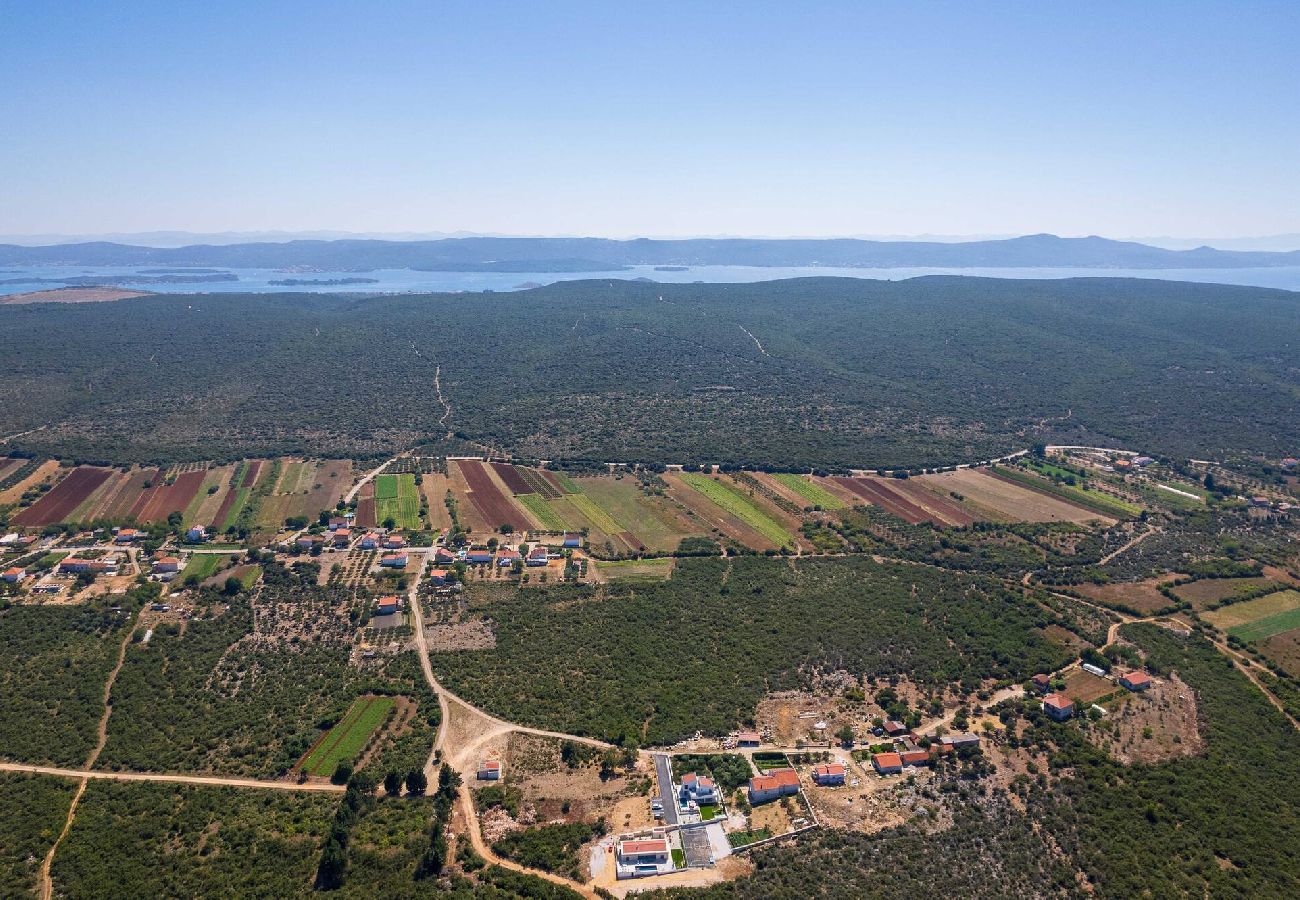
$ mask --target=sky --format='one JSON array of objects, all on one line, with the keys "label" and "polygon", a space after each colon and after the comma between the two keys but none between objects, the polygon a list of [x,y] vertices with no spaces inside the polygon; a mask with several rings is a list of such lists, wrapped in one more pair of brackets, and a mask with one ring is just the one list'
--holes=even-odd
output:
[{"label": "sky", "polygon": [[903,2],[807,3],[329,2],[29,2],[2,0],[0,15],[0,234],[261,230],[428,231],[627,236],[749,235],[792,236],[1033,233],[1236,237],[1300,231],[1300,2]]}]

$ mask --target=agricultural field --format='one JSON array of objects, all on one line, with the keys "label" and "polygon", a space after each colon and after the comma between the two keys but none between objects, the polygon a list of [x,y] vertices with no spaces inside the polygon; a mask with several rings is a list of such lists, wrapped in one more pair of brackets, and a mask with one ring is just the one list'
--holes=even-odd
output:
[{"label": "agricultural field", "polygon": [[175,475],[173,479],[155,477],[152,486],[144,491],[134,505],[131,515],[137,522],[147,524],[166,521],[173,512],[183,513],[203,483],[206,473],[202,470],[193,470]]},{"label": "agricultural field", "polygon": [[633,550],[645,549],[660,552],[675,551],[684,537],[700,534],[701,530],[664,497],[648,495],[633,476],[609,476],[568,480],[568,484],[581,492],[568,495],[567,499],[578,506],[590,520],[595,515],[594,525],[609,536],[630,545]]},{"label": "agricultural field", "polygon": [[538,493],[517,494],[514,500],[523,505],[544,530],[555,531],[564,531],[572,528],[572,519],[565,519],[560,513],[545,497]]},{"label": "agricultural field", "polygon": [[192,578],[199,582],[205,581],[216,573],[231,560],[232,555],[217,553],[194,553],[181,573],[179,579],[181,583],[186,583]]},{"label": "agricultural field", "polygon": [[676,561],[673,557],[663,557],[629,560],[596,561],[592,564],[597,579],[602,580],[622,582],[651,581],[662,581],[670,578]]},{"label": "agricultural field", "polygon": [[1300,592],[1293,590],[1283,590],[1252,600],[1229,605],[1201,614],[1201,618],[1218,628],[1247,642],[1262,639],[1292,628],[1300,627]]},{"label": "agricultural field", "polygon": [[475,531],[486,532],[497,531],[502,525],[508,525],[517,531],[533,527],[531,516],[513,502],[507,492],[503,490],[493,478],[488,467],[481,462],[474,460],[456,460],[449,463],[449,470],[454,470],[459,477],[453,477],[453,487],[460,502],[460,514]]},{"label": "agricultural field", "polygon": [[1213,578],[1196,581],[1174,588],[1173,592],[1181,600],[1191,603],[1196,611],[1203,611],[1232,598],[1240,596],[1256,595],[1267,592],[1270,588],[1279,589],[1284,587],[1265,576],[1236,578]]},{"label": "agricultural field", "polygon": [[[749,497],[733,483],[699,473],[682,472],[674,478],[685,490],[679,491],[676,497],[699,514],[704,514],[709,521],[731,526],[730,533],[742,542],[759,549],[772,549],[797,546],[795,538],[773,515],[764,510],[756,499]],[[692,503],[687,492],[695,493],[716,509],[712,512],[697,502]],[[757,541],[744,540],[750,534],[757,536]],[[736,524],[743,526],[737,530]]]},{"label": "agricultural field", "polygon": [[939,492],[926,490],[917,479],[915,484],[913,479],[893,479],[862,477],[834,479],[842,486],[852,491],[862,498],[901,518],[909,524],[929,522],[939,526],[969,526],[977,518],[948,496]]},{"label": "agricultural field", "polygon": [[397,528],[408,530],[421,530],[425,524],[420,517],[421,498],[419,488],[415,482],[415,475],[410,473],[382,474],[375,478],[375,515],[379,524],[392,520]]},{"label": "agricultural field", "polygon": [[1272,661],[1294,677],[1300,677],[1300,627],[1273,635],[1257,643],[1257,647]]},{"label": "agricultural field", "polygon": [[831,511],[845,508],[847,504],[811,477],[786,473],[776,473],[765,476],[769,480],[785,488],[790,492],[810,505]]},{"label": "agricultural field", "polygon": [[1117,498],[1097,490],[1085,490],[1083,486],[1060,483],[1036,475],[1027,470],[1012,466],[991,468],[990,474],[994,477],[1024,486],[1032,490],[1059,497],[1067,501],[1087,508],[1114,519],[1124,519],[1139,516],[1143,509],[1136,504]]},{"label": "agricultural field", "polygon": [[445,502],[447,493],[450,489],[450,481],[446,475],[438,472],[423,473],[421,488],[429,514],[430,524],[434,530],[445,530],[450,528],[452,524],[451,516]]},{"label": "agricultural field", "polygon": [[908,479],[944,496],[948,496],[970,511],[976,519],[1005,522],[1070,522],[1080,524],[1097,521],[1109,523],[1112,519],[1101,516],[1096,512],[1069,502],[1063,498],[1048,494],[996,477],[983,469],[964,469],[955,471],[918,476]]},{"label": "agricultural field", "polygon": [[1100,585],[1090,584],[1071,585],[1071,590],[1086,598],[1108,606],[1131,610],[1140,615],[1150,615],[1175,603],[1160,591],[1160,586],[1172,582],[1176,576],[1164,576],[1136,582],[1114,582]]},{"label": "agricultural field", "polygon": [[[292,458],[279,460],[279,475],[266,496],[261,499],[256,516],[256,527],[263,532],[275,531],[283,527],[285,519],[298,516],[315,519],[322,510],[332,509],[346,491],[352,477],[352,463],[347,460],[324,460],[319,462]],[[359,503],[358,518],[362,512]]]},{"label": "agricultural field", "polygon": [[112,470],[92,467],[78,467],[29,507],[18,512],[12,519],[13,524],[24,526],[40,526],[58,523],[67,520],[69,516],[114,474]]},{"label": "agricultural field", "polygon": [[1118,690],[1117,685],[1107,679],[1079,669],[1074,669],[1066,676],[1065,687],[1062,692],[1077,704],[1085,707],[1094,703],[1101,698]]},{"label": "agricultural field", "polygon": [[32,460],[14,470],[0,482],[0,505],[18,503],[26,491],[56,476],[60,468],[57,460],[47,460],[43,462]]},{"label": "agricultural field", "polygon": [[299,768],[314,776],[325,777],[332,775],[340,762],[352,764],[377,730],[385,724],[396,703],[392,697],[364,696],[355,701],[344,716],[333,726],[303,758]]}]

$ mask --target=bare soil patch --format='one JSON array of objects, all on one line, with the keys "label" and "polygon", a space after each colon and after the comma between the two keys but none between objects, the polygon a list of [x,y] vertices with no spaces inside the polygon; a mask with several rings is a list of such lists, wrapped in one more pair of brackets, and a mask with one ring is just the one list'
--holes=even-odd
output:
[{"label": "bare soil patch", "polygon": [[1072,522],[1081,524],[1096,521],[1114,521],[1098,514],[1037,491],[1000,479],[980,470],[965,469],[952,472],[918,476],[917,480],[950,496],[952,491],[962,496],[962,503],[989,509],[1009,521],[1028,522]]},{"label": "bare soil patch", "polygon": [[1178,757],[1196,755],[1202,750],[1203,742],[1197,724],[1197,705],[1194,691],[1175,675],[1167,679],[1157,679],[1146,692],[1126,695],[1121,701],[1112,705],[1109,716],[1094,726],[1085,730],[1088,739],[1122,762],[1152,764]]},{"label": "bare soil patch", "polygon": [[1293,676],[1300,676],[1300,629],[1293,629],[1272,636],[1259,643],[1258,647],[1266,656]]},{"label": "bare soil patch", "polygon": [[1086,708],[1103,697],[1123,689],[1107,679],[1076,668],[1066,676],[1064,694],[1076,703],[1077,707]]},{"label": "bare soil patch", "polygon": [[1159,591],[1159,585],[1173,582],[1177,576],[1169,575],[1138,582],[1124,583],[1110,583],[1102,585],[1085,584],[1074,586],[1071,589],[1084,597],[1106,605],[1127,607],[1147,616],[1175,604]]},{"label": "bare soil patch", "polygon": [[496,646],[496,637],[487,619],[477,618],[461,622],[442,624],[426,627],[425,632],[430,652],[451,652],[469,650],[490,649]]},{"label": "bare soil patch", "polygon": [[1279,590],[1282,586],[1268,577],[1249,577],[1242,578],[1205,579],[1176,587],[1173,592],[1181,599],[1191,603],[1194,609],[1199,612],[1234,596],[1255,593],[1266,586],[1275,585]]}]

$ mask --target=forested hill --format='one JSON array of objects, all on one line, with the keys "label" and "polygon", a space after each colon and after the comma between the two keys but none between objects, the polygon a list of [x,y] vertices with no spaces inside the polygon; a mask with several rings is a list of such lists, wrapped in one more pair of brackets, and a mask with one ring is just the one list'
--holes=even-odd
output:
[{"label": "forested hill", "polygon": [[[924,466],[979,459],[1043,441],[1092,442],[1201,457],[1247,452],[1294,456],[1300,434],[1300,294],[1256,288],[1120,279],[1037,281],[937,277],[898,282],[818,278],[746,284],[657,285],[619,280],[568,282],[519,293],[398,296],[246,295],[158,295],[109,303],[0,306],[0,435],[45,429],[13,440],[16,448],[114,461],[209,458],[286,453],[360,456],[390,452],[453,430],[468,439],[530,457],[661,462],[723,462],[779,467]],[[448,419],[433,381],[438,370]]]},{"label": "forested hill", "polygon": [[963,242],[877,241],[850,239],[760,239],[612,240],[592,238],[455,238],[431,241],[321,240],[157,248],[98,242],[35,247],[0,245],[0,265],[145,265],[257,267],[309,266],[325,269],[406,268],[436,270],[572,272],[609,270],[634,265],[690,265],[889,267],[978,267],[1217,268],[1300,265],[1300,252],[1224,251],[1207,247],[1178,251],[1096,237],[1062,238],[1045,234],[1006,239]]}]

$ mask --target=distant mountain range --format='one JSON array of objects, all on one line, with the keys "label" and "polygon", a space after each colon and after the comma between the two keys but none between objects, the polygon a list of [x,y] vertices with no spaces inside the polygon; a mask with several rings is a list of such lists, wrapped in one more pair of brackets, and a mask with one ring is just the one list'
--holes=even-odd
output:
[{"label": "distant mountain range", "polygon": [[364,240],[303,240],[175,247],[152,247],[102,242],[34,246],[0,245],[0,265],[136,266],[149,265],[256,268],[305,268],[361,271],[379,268],[402,268],[431,271],[600,272],[636,265],[705,266],[709,265],[869,267],[1048,267],[1154,269],[1268,267],[1300,265],[1300,252],[1232,251],[1203,247],[1175,250],[1097,237],[1065,238],[1044,234],[1004,239],[961,242],[863,240],[859,239],[760,239],[710,238],[676,240],[512,237],[470,237],[420,241]]}]

